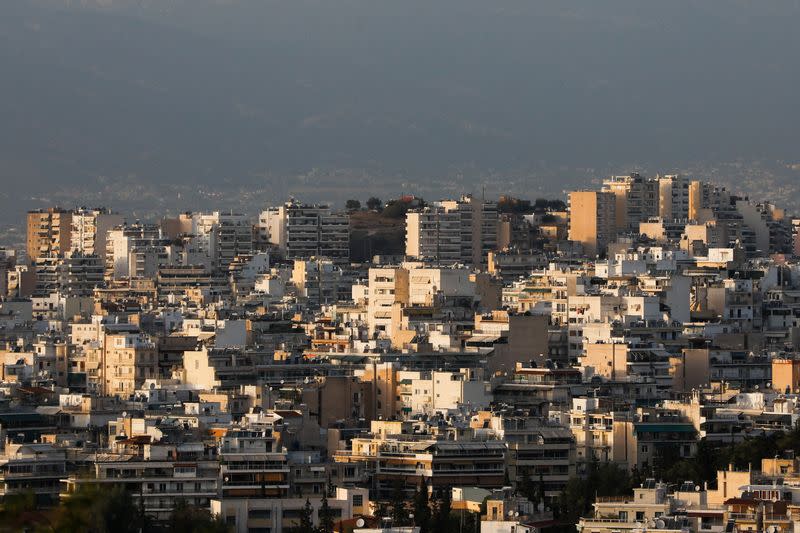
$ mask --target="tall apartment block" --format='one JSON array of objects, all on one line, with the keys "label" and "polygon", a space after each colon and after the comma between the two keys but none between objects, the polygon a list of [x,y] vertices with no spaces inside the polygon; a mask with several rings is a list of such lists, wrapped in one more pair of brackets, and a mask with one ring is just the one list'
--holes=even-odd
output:
[{"label": "tall apartment block", "polygon": [[615,194],[615,226],[618,231],[631,231],[638,232],[639,223],[659,215],[659,182],[643,177],[637,173],[625,176],[612,176],[604,180],[602,190]]},{"label": "tall apartment block", "polygon": [[107,232],[124,223],[124,219],[121,215],[115,214],[106,208],[92,209],[81,208],[72,212],[71,225],[70,250],[85,255],[95,255],[104,258],[106,252]]},{"label": "tall apartment block", "polygon": [[406,255],[413,258],[433,260],[442,263],[463,263],[477,266],[486,264],[488,252],[497,249],[499,216],[496,203],[476,200],[468,195],[458,200],[450,200],[438,202],[430,207],[409,212],[406,216]]},{"label": "tall apartment block", "polygon": [[614,193],[608,192],[586,191],[574,191],[569,193],[569,240],[581,243],[587,256],[603,255],[606,247],[616,234],[616,197]]},{"label": "tall apartment block", "polygon": [[223,213],[218,215],[218,224],[214,227],[212,242],[212,252],[215,267],[221,270],[226,270],[237,257],[250,256],[254,252],[253,238],[254,228],[249,218],[242,214],[228,213]]},{"label": "tall apartment block", "polygon": [[268,209],[260,214],[258,226],[259,239],[276,247],[288,259],[308,259],[312,257],[322,257],[345,261],[349,259],[349,215],[333,212],[330,207],[323,205],[308,205],[292,200],[279,207]]},{"label": "tall apartment block", "polygon": [[658,215],[664,220],[668,221],[677,219],[681,220],[690,218],[690,204],[693,207],[697,200],[697,192],[694,193],[695,199],[694,203],[689,201],[692,196],[690,193],[690,180],[678,175],[657,176],[659,191],[659,211]]},{"label": "tall apartment block", "polygon": [[72,226],[72,212],[57,208],[50,208],[41,210],[29,211],[27,215],[27,254],[30,260],[35,260],[41,257],[64,254],[70,250]]},{"label": "tall apartment block", "polygon": [[437,207],[429,207],[407,213],[406,218],[406,255],[411,258],[434,260],[439,263],[452,264],[462,260],[462,230],[460,213]]},{"label": "tall apartment block", "polygon": [[159,226],[151,224],[131,224],[117,227],[107,233],[106,256],[105,263],[106,279],[119,279],[140,277],[157,271],[159,265],[168,262],[170,239],[164,239]]}]

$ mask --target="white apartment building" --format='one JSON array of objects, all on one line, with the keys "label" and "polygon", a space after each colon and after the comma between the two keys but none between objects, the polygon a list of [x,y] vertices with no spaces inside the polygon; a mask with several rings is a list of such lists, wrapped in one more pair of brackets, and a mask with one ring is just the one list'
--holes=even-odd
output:
[{"label": "white apartment building", "polygon": [[427,268],[418,263],[408,262],[399,267],[383,268],[373,268],[369,270],[367,318],[370,334],[377,332],[390,337],[393,335],[392,308],[395,303],[405,306],[434,306],[466,304],[470,307],[476,298],[476,283],[470,278],[471,271],[466,268]]},{"label": "white apartment building", "polygon": [[292,283],[295,287],[299,297],[307,300],[308,304],[315,306],[348,300],[351,295],[351,281],[342,269],[329,259],[314,258],[307,260],[295,260],[292,275]]},{"label": "white apartment building", "polygon": [[86,255],[97,255],[104,259],[106,252],[107,232],[124,223],[124,218],[120,215],[112,213],[106,209],[90,209],[82,208],[73,212],[71,222],[71,237],[70,241],[71,251]]},{"label": "white apartment building", "polygon": [[156,225],[142,224],[135,224],[115,228],[107,233],[106,258],[106,279],[120,279],[139,276],[149,273],[153,265],[161,261],[168,261],[171,256],[170,241],[163,238],[160,228]]},{"label": "white apartment building", "polygon": [[486,264],[488,252],[497,248],[498,228],[498,213],[496,203],[476,200],[469,196],[465,196],[458,200],[447,200],[435,203],[433,206],[409,212],[406,216],[406,255],[411,258],[433,260],[440,263],[461,263],[479,266]]},{"label": "white apartment building", "polygon": [[420,415],[445,414],[458,410],[460,406],[482,409],[488,408],[492,400],[491,385],[484,378],[484,373],[482,369],[471,369],[465,368],[458,371],[398,371],[398,379],[403,413],[408,416]]},{"label": "white apartment building", "polygon": [[322,205],[307,205],[291,200],[282,206],[270,208],[260,214],[257,230],[259,240],[277,247],[287,259],[307,259],[313,257],[325,257],[335,260],[345,260],[349,258],[349,215],[333,212],[330,207]]}]

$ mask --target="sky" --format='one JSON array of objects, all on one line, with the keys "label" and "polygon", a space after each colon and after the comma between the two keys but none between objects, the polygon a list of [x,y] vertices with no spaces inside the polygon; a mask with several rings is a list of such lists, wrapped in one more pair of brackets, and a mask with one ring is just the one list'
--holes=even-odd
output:
[{"label": "sky", "polygon": [[287,191],[295,177],[316,169],[357,169],[368,178],[357,187],[386,189],[397,174],[436,185],[455,175],[474,182],[514,173],[538,188],[553,169],[624,169],[630,162],[667,170],[687,163],[764,159],[796,162],[800,107],[797,102],[800,5],[797,1],[498,0],[4,0],[0,12],[0,182],[14,188],[0,192],[0,209],[17,195],[37,199],[57,187],[92,190],[98,179],[140,183],[144,186],[215,184],[274,186],[277,194]]}]

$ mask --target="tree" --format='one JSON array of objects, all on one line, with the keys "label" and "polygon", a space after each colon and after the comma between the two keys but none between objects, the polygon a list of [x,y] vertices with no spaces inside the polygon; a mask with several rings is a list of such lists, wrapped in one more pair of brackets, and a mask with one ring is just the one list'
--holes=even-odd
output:
[{"label": "tree", "polygon": [[316,529],[313,522],[313,510],[308,498],[307,498],[304,506],[300,511],[299,524],[292,528],[292,533],[316,533]]},{"label": "tree", "polygon": [[334,520],[333,513],[329,505],[327,492],[323,492],[323,494],[319,511],[319,527],[318,529],[319,533],[333,533],[334,525]]},{"label": "tree", "polygon": [[517,485],[517,492],[536,505],[538,497],[536,488],[527,469],[521,472],[521,478]]},{"label": "tree", "polygon": [[397,479],[394,484],[391,503],[392,507],[391,517],[393,526],[398,527],[406,525],[408,517],[406,509],[406,502],[403,487],[403,481]]},{"label": "tree", "polygon": [[361,208],[361,204],[359,200],[353,199],[351,199],[346,201],[346,206],[345,206],[348,211],[355,211],[360,209]]},{"label": "tree", "polygon": [[533,211],[530,200],[523,200],[509,196],[501,196],[497,204],[498,211],[501,213],[506,213],[525,214],[530,213]]},{"label": "tree", "polygon": [[379,198],[375,197],[370,197],[366,202],[366,207],[370,210],[380,211],[382,206],[382,202]]},{"label": "tree", "polygon": [[36,495],[31,489],[22,493],[10,494],[5,496],[0,514],[0,523],[7,527],[9,531],[34,531],[40,525],[47,524],[48,518],[44,512],[38,508]]},{"label": "tree", "polygon": [[625,470],[612,463],[600,463],[593,461],[589,465],[586,479],[572,478],[568,481],[562,493],[554,510],[562,521],[574,523],[582,516],[586,515],[590,510],[595,496],[620,496],[628,494],[632,491],[630,477]]},{"label": "tree", "polygon": [[169,519],[169,531],[172,533],[227,533],[228,527],[220,517],[212,515],[208,510],[189,505],[184,499],[179,499],[175,505]]},{"label": "tree", "polygon": [[420,528],[420,533],[429,533],[431,524],[431,514],[428,490],[427,484],[424,477],[418,488],[414,501],[414,522],[416,526]]},{"label": "tree", "polygon": [[450,526],[450,522],[452,507],[452,493],[450,487],[446,487],[440,490],[436,508],[436,512],[433,521],[433,526],[436,533],[447,533],[451,530]]},{"label": "tree", "polygon": [[77,532],[100,533],[136,533],[146,528],[138,508],[134,503],[130,493],[120,486],[115,486],[109,489],[105,488],[101,490],[96,484],[82,484],[59,509],[55,519],[54,530],[66,533]]},{"label": "tree", "polygon": [[404,217],[408,211],[409,207],[409,204],[403,201],[399,200],[393,200],[388,202],[382,212],[383,216],[388,218],[399,219]]},{"label": "tree", "polygon": [[552,200],[540,198],[535,200],[533,207],[535,211],[540,212],[547,210],[562,211],[566,209],[566,204],[561,200]]},{"label": "tree", "polygon": [[376,503],[376,508],[374,513],[375,519],[381,520],[390,516],[389,504],[385,501],[380,501]]}]

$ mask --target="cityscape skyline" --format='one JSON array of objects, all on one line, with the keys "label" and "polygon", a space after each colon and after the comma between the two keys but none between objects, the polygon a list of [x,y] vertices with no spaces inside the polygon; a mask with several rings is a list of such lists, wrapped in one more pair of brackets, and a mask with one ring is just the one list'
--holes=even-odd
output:
[{"label": "cityscape skyline", "polygon": [[797,103],[800,0],[553,0],[1,0],[0,22],[0,533],[800,533],[800,107]]}]

